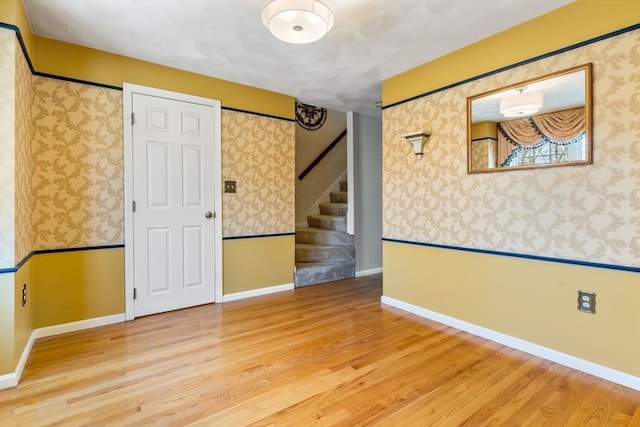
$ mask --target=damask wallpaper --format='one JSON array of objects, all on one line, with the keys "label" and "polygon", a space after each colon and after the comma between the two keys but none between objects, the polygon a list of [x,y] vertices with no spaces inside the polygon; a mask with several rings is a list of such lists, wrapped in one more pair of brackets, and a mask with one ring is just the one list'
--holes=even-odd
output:
[{"label": "damask wallpaper", "polygon": [[[122,243],[123,239],[123,164],[121,92],[112,90],[42,77],[35,77],[33,116],[33,228],[35,249],[44,249],[91,246]],[[294,232],[294,161],[295,123],[251,114],[224,110],[222,114],[223,179],[238,181],[238,193],[223,195],[223,236],[261,235]]]},{"label": "damask wallpaper", "polygon": [[475,140],[472,141],[470,149],[471,163],[471,170],[475,170],[491,168],[495,168],[497,164],[497,143],[496,139],[486,138],[485,139]]},{"label": "damask wallpaper", "polygon": [[14,254],[14,245],[15,231],[14,227],[15,199],[14,191],[15,187],[15,128],[14,124],[15,118],[15,35],[13,31],[0,29],[0,98],[3,102],[0,102],[0,158],[0,268],[14,267],[15,263]]},{"label": "damask wallpaper", "polygon": [[24,259],[33,250],[32,233],[32,209],[33,205],[32,188],[33,161],[32,156],[32,105],[34,90],[34,78],[17,40],[16,41],[16,111],[16,137],[15,164],[16,169],[15,188],[15,258],[17,263]]},{"label": "damask wallpaper", "polygon": [[[396,239],[631,266],[640,266],[640,105],[633,95],[639,92],[640,31],[633,31],[424,97],[383,110],[383,237]],[[589,62],[593,63],[594,127],[594,165],[468,175],[467,171],[466,124],[466,97]],[[421,129],[431,131],[432,135],[426,146],[423,160],[417,161],[400,134]]]},{"label": "damask wallpaper", "polygon": [[295,123],[293,122],[246,113],[224,110],[222,114],[222,172],[223,180],[235,180],[237,184],[237,193],[223,193],[223,233],[225,237],[238,236],[289,233],[294,231],[295,181]]},{"label": "damask wallpaper", "polygon": [[122,93],[119,91],[36,76],[33,112],[33,191],[34,201],[33,220],[34,242],[36,249],[46,249],[91,246],[119,243],[123,242],[123,153],[122,130]]}]

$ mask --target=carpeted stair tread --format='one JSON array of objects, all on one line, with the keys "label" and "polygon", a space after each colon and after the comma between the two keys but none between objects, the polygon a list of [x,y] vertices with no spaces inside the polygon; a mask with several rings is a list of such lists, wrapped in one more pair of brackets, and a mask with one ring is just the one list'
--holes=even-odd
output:
[{"label": "carpeted stair tread", "polygon": [[355,261],[355,248],[352,246],[326,246],[303,244],[295,244],[295,256],[296,262],[307,263],[325,263],[329,264],[342,263],[350,263]]},{"label": "carpeted stair tread", "polygon": [[296,243],[307,244],[330,246],[354,246],[355,242],[354,236],[347,234],[348,233],[309,227],[301,228],[296,229],[295,239]]},{"label": "carpeted stair tread", "polygon": [[296,229],[295,242],[295,251],[296,271],[294,275],[294,285],[298,287],[355,277],[355,237],[347,233],[347,181],[340,183],[340,191],[330,192],[330,202],[319,203],[320,215],[307,215],[307,227]]},{"label": "carpeted stair tread", "polygon": [[346,216],[320,215],[309,215],[307,218],[307,222],[309,226],[315,228],[319,228],[329,230],[340,231],[347,232],[347,225]]},{"label": "carpeted stair tread", "polygon": [[347,207],[348,207],[347,203],[334,203],[331,202],[327,203],[319,203],[320,215],[346,216],[347,212]]},{"label": "carpeted stair tread", "polygon": [[334,264],[320,263],[296,263],[295,286],[300,287],[305,286],[348,278],[353,278],[355,275],[355,262],[353,263]]},{"label": "carpeted stair tread", "polygon": [[340,191],[338,192],[331,192],[330,195],[330,202],[335,203],[346,203],[348,202],[348,198],[347,194],[349,194],[345,191]]}]

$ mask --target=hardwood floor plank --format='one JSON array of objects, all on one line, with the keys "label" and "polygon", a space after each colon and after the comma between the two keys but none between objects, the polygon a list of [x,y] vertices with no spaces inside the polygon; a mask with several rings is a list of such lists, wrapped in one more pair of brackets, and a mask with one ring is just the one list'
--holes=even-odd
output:
[{"label": "hardwood floor plank", "polygon": [[140,318],[133,321],[37,340],[18,388],[0,391],[0,426],[144,426],[148,425],[257,426],[404,425],[469,426],[572,425],[640,425],[640,393],[381,304],[381,277],[377,275],[314,286],[251,299],[203,306]]},{"label": "hardwood floor plank", "polygon": [[[511,383],[499,393],[488,401],[486,401],[482,407],[471,414],[461,425],[469,426],[486,425],[506,425],[506,420],[529,400],[546,381],[545,376],[551,377],[554,375],[548,372],[548,368],[551,362],[540,360],[533,360],[525,355],[526,361],[520,369],[520,373],[514,373]],[[504,404],[508,401],[509,405]]]},{"label": "hardwood floor plank", "polygon": [[[579,372],[574,372],[571,376],[567,376],[560,384],[560,386],[550,390],[542,405],[538,406],[523,425],[534,425],[537,423],[546,422],[552,419],[556,425],[564,425],[571,414],[582,402],[592,389],[594,384],[601,381],[595,377]],[[574,382],[575,379],[580,379],[579,383]]]},{"label": "hardwood floor plank", "polygon": [[504,351],[501,358],[495,358],[491,361],[481,359],[477,363],[476,370],[471,369],[457,376],[451,381],[447,383],[447,391],[418,402],[409,408],[405,417],[407,421],[417,423],[424,421],[425,425],[460,425],[468,418],[470,414],[486,405],[486,400],[498,394],[513,383],[533,367],[517,357],[519,352],[510,349]]}]

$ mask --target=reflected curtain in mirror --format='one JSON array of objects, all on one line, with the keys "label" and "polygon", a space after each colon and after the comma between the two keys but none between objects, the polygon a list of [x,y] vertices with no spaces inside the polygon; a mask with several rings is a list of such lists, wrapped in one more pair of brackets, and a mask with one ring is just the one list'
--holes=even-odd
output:
[{"label": "reflected curtain in mirror", "polygon": [[585,108],[575,108],[526,118],[502,122],[497,124],[497,148],[498,152],[497,159],[501,167],[538,164],[549,164],[570,161],[582,160],[585,147]]}]

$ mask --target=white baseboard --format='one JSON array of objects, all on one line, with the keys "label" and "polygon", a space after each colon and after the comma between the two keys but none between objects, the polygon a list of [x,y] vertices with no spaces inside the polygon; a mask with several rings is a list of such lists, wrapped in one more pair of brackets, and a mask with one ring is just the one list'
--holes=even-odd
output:
[{"label": "white baseboard", "polygon": [[517,338],[486,328],[439,313],[389,297],[381,296],[382,303],[411,313],[455,328],[510,347],[589,374],[636,390],[640,390],[640,377],[623,372],[573,356],[533,343]]},{"label": "white baseboard", "polygon": [[36,339],[72,332],[78,331],[111,324],[125,322],[125,313],[89,319],[52,326],[37,329],[33,331],[32,336]]},{"label": "white baseboard", "polygon": [[15,372],[7,374],[1,375],[0,376],[0,390],[9,388],[16,387],[18,383],[18,379],[16,374]]},{"label": "white baseboard", "polygon": [[383,268],[381,267],[379,268],[370,269],[366,270],[358,271],[355,273],[355,277],[360,277],[372,275],[381,273],[383,272]]},{"label": "white baseboard", "polygon": [[16,367],[15,372],[3,375],[0,375],[0,390],[17,386],[21,377],[32,349],[34,343],[36,339],[97,327],[125,321],[125,313],[113,315],[79,321],[46,327],[33,330],[27,342]]},{"label": "white baseboard", "polygon": [[22,353],[15,370],[15,379],[16,381],[14,386],[16,386],[19,382],[28,359],[32,349],[34,343],[36,339],[35,329],[30,335],[28,340]]},{"label": "white baseboard", "polygon": [[290,284],[286,284],[246,291],[223,295],[222,302],[229,302],[238,300],[248,298],[286,291],[294,289],[294,284],[292,283]]}]

